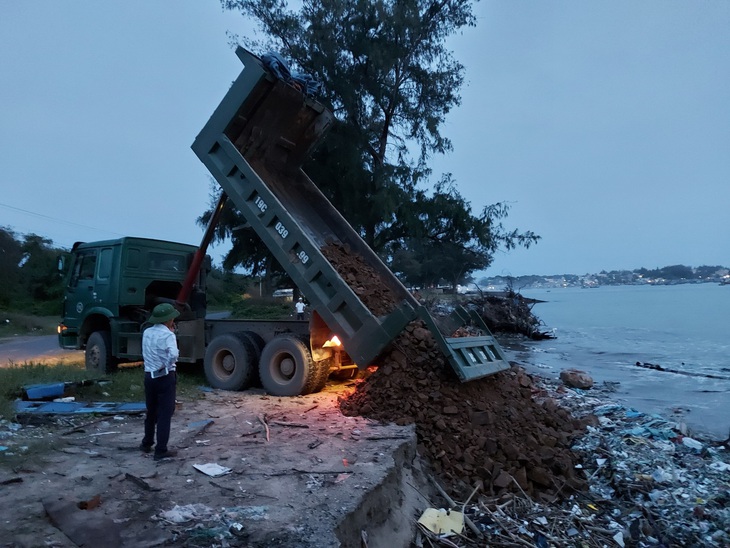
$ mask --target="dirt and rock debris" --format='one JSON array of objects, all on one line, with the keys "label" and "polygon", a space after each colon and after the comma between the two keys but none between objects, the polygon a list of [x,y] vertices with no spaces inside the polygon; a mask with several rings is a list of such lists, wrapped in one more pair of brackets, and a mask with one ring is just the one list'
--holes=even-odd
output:
[{"label": "dirt and rock debris", "polygon": [[[584,425],[556,406],[536,403],[532,398],[532,380],[519,367],[502,374],[465,383],[459,381],[428,330],[419,322],[413,322],[396,338],[391,347],[378,361],[378,370],[360,384],[354,394],[342,400],[341,407],[346,415],[360,415],[395,424],[415,424],[420,452],[450,489],[465,497],[478,484],[488,492],[497,494],[505,490],[523,490],[529,495],[553,498],[559,493],[566,494],[583,486],[574,473],[574,458],[569,446]],[[356,288],[361,300],[377,315],[393,306],[394,298],[371,267],[344,245],[330,244],[324,248],[331,263],[351,287]]]},{"label": "dirt and rock debris", "polygon": [[369,264],[359,255],[355,253],[345,244],[333,241],[322,247],[321,251],[340,276],[375,316],[384,316],[396,309],[397,299],[394,293]]},{"label": "dirt and rock debris", "polygon": [[551,501],[561,493],[564,497],[585,484],[575,473],[575,457],[570,448],[575,437],[581,433],[586,424],[550,401],[538,402],[533,398],[533,380],[518,366],[494,376],[465,383],[460,383],[437,347],[429,331],[413,323],[396,340],[394,349],[382,361],[377,371],[360,383],[353,394],[341,401],[341,408],[346,415],[359,415],[397,424],[416,424],[419,451],[450,490],[464,500],[477,484],[487,493],[499,494],[505,491],[523,491],[533,497]]}]

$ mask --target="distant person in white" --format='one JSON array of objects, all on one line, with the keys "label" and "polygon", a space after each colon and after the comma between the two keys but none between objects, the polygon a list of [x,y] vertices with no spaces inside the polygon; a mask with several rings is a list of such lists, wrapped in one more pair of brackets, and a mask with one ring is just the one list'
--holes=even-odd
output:
[{"label": "distant person in white", "polygon": [[155,437],[156,429],[157,439],[154,454],[154,461],[176,456],[177,452],[168,449],[171,421],[175,409],[176,391],[176,363],[179,357],[179,351],[174,331],[174,320],[180,314],[171,304],[163,303],[154,308],[149,320],[152,325],[143,332],[142,349],[144,364],[144,381],[146,404],[145,432],[140,448],[145,453],[151,452]]},{"label": "distant person in white", "polygon": [[299,320],[303,320],[304,318],[304,312],[306,308],[306,304],[303,301],[301,297],[300,297],[295,305],[296,312],[298,321]]}]

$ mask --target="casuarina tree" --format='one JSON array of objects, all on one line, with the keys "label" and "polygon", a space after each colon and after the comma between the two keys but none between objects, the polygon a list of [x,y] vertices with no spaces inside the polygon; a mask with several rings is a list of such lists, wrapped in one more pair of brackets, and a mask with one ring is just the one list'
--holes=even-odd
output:
[{"label": "casuarina tree", "polygon": [[[310,75],[320,82],[322,88],[317,98],[331,109],[337,121],[304,169],[371,247],[390,262],[394,252],[413,247],[426,231],[419,224],[425,206],[432,209],[445,195],[445,186],[432,188],[429,158],[452,150],[451,141],[440,132],[449,111],[460,103],[460,90],[464,77],[464,67],[445,46],[446,39],[463,28],[477,23],[469,0],[306,0],[291,10],[284,0],[222,0],[223,8],[238,11],[257,22],[265,38],[260,40],[232,35],[230,40],[260,54],[275,50],[291,63],[291,69]],[[501,225],[483,217],[497,211],[486,207],[480,215],[473,216],[466,201],[458,200],[451,206],[463,208],[455,214],[468,217],[474,229],[487,227],[491,230],[463,238],[462,244],[482,240],[486,245],[461,245],[462,253],[483,255],[475,264],[488,265],[495,244],[528,245],[539,239],[534,234],[500,233]],[[224,226],[218,237],[232,234],[233,222]],[[264,257],[263,248],[249,245],[248,251]],[[232,251],[229,258],[241,260],[240,252]]]}]

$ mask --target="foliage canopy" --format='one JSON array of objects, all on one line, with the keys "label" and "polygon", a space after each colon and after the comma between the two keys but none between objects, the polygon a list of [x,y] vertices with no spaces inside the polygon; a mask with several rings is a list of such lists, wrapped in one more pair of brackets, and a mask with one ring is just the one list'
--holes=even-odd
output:
[{"label": "foliage canopy", "polygon": [[3,275],[3,281],[0,285],[0,309],[12,310],[41,315],[58,314],[62,290],[62,278],[57,269],[56,259],[63,250],[53,247],[51,240],[34,234],[19,235],[7,227],[0,227],[0,271]]},{"label": "foliage canopy", "polygon": [[[432,155],[447,153],[452,147],[450,140],[440,132],[449,111],[460,104],[460,91],[464,77],[464,67],[445,46],[446,38],[476,23],[471,0],[304,0],[299,10],[290,10],[285,0],[222,0],[223,8],[238,11],[257,22],[267,39],[260,41],[232,36],[232,40],[255,52],[278,51],[292,63],[292,70],[311,75],[322,84],[318,99],[332,110],[337,122],[304,169],[369,246],[408,277],[426,278],[445,277],[426,264],[435,251],[452,256],[463,268],[446,273],[454,283],[476,269],[487,267],[496,248],[533,245],[540,237],[530,232],[505,231],[501,223],[509,208],[504,204],[493,204],[475,216],[448,174],[429,191],[432,173],[427,164]],[[234,245],[223,265],[229,267],[240,265],[255,272],[274,270],[267,252],[250,231],[233,230],[245,223],[233,210],[215,234],[220,240],[231,235]],[[407,264],[420,265],[421,274],[407,268]],[[201,222],[208,222],[210,210],[201,217]]]}]

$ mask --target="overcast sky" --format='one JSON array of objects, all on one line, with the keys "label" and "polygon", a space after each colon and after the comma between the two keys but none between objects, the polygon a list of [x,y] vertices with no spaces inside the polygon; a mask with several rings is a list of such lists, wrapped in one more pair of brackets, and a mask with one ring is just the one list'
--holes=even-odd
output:
[{"label": "overcast sky", "polygon": [[[505,228],[536,231],[543,239],[531,249],[499,254],[486,275],[571,274],[672,265],[730,265],[730,233],[727,220],[730,198],[730,1],[503,1],[477,3],[478,26],[449,42],[468,71],[462,105],[451,113],[442,132],[453,140],[454,152],[433,162],[435,173],[451,172],[475,211],[496,201],[512,204]],[[209,174],[189,147],[242,67],[228,43],[226,32],[249,34],[253,26],[237,13],[223,12],[217,0],[33,1],[0,0],[0,161],[1,168],[0,225],[52,238],[57,245],[132,235],[199,243],[203,230],[194,223],[209,203]],[[217,261],[228,242],[211,250]]]}]

